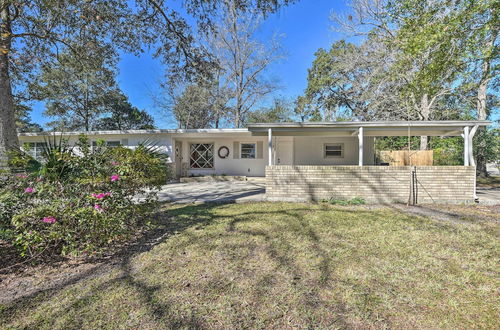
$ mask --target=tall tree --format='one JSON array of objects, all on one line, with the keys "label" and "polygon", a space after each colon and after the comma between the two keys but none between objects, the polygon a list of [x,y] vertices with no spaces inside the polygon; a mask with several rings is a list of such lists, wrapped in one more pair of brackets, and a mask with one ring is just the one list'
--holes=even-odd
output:
[{"label": "tall tree", "polygon": [[322,121],[322,116],[318,107],[313,106],[311,101],[305,96],[301,95],[302,96],[298,96],[294,103],[294,114],[298,117],[300,122],[313,121]]},{"label": "tall tree", "polygon": [[[18,71],[32,73],[47,60],[52,61],[61,49],[72,49],[72,42],[84,31],[95,37],[100,44],[110,44],[115,48],[119,48],[136,53],[140,52],[143,44],[156,45],[156,56],[161,56],[165,63],[186,69],[199,67],[204,57],[203,51],[194,45],[194,41],[188,21],[165,0],[137,0],[133,2],[118,0],[83,0],[65,1],[43,0],[0,0],[0,166],[4,167],[6,163],[6,149],[17,146],[18,142],[14,124],[15,114],[13,95],[13,86],[20,84],[19,80],[12,81]],[[184,4],[188,14],[193,16],[203,29],[211,25],[213,13],[219,6],[220,0],[186,0]],[[238,8],[243,9],[255,5],[263,13],[273,12],[281,5],[289,3],[294,0],[246,0],[237,2]],[[22,70],[25,65],[32,65],[32,70]]]},{"label": "tall tree", "polygon": [[[444,77],[443,72],[447,72],[449,85],[461,84],[466,89],[470,88],[475,89],[475,98],[476,118],[483,121],[489,117],[488,100],[489,90],[495,87],[494,79],[497,75],[499,67],[498,62],[499,57],[498,34],[500,27],[499,15],[500,7],[498,1],[492,0],[484,0],[480,1],[470,0],[449,1],[443,0],[428,1],[404,0],[389,4],[391,15],[402,18],[399,28],[400,34],[399,39],[406,54],[415,58],[429,58],[419,69],[416,81],[428,87],[432,87],[432,83],[436,83],[436,78]],[[484,127],[478,132],[477,145],[477,162],[479,174],[486,175],[486,145],[483,137],[486,133]],[[424,105],[428,100],[422,98]]]},{"label": "tall tree", "polygon": [[[57,119],[48,125],[55,128],[91,131],[100,117],[111,109],[111,96],[116,89],[115,74],[115,64],[116,56],[109,47],[103,47],[91,40],[86,40],[79,45],[74,47],[78,54],[67,51],[57,57],[57,61],[45,65],[38,80],[30,85],[31,92],[37,99],[44,101],[46,106],[45,115]],[[63,123],[65,127],[57,127]]]},{"label": "tall tree", "polygon": [[[466,50],[464,54],[466,61],[469,74],[466,84],[475,89],[476,99],[476,115],[478,120],[485,120],[489,118],[494,109],[498,109],[498,103],[496,100],[500,85],[500,65],[499,61],[500,57],[498,38],[500,27],[500,22],[499,18],[500,6],[498,1],[486,0],[488,1],[474,2],[470,1],[470,7],[463,7],[459,15],[467,17],[471,28],[466,29],[462,26],[461,36],[467,36],[468,41]],[[476,161],[478,174],[483,177],[488,175],[486,164],[489,159],[488,133],[484,127],[479,129],[476,140]]]},{"label": "tall tree", "polygon": [[324,121],[354,118],[365,120],[379,120],[402,119],[402,114],[406,115],[399,104],[401,84],[390,72],[391,65],[394,61],[391,53],[384,43],[380,41],[376,35],[371,35],[365,41],[358,45],[341,40],[333,44],[330,50],[319,49],[316,53],[316,57],[308,73],[308,84],[305,93],[305,101],[319,110]]},{"label": "tall tree", "polygon": [[106,113],[104,117],[98,119],[95,125],[95,129],[104,130],[121,130],[144,129],[154,129],[155,127],[153,117],[144,110],[140,110],[136,107],[132,106],[127,97],[119,90],[116,90],[106,96]]},{"label": "tall tree", "polygon": [[282,122],[290,122],[293,114],[292,105],[287,99],[278,97],[274,99],[272,105],[269,107],[265,107],[261,109],[250,112],[246,119],[246,123],[264,123],[269,122],[273,123]]},{"label": "tall tree", "polygon": [[210,128],[215,126],[216,118],[216,113],[214,101],[211,97],[209,90],[206,86],[194,84],[187,86],[179,97],[175,97],[174,100],[173,112],[178,122],[179,128],[189,129],[194,128]]},{"label": "tall tree", "polygon": [[255,8],[241,10],[238,6],[238,2],[233,0],[225,0],[221,15],[221,21],[209,37],[209,45],[212,57],[221,71],[220,81],[231,90],[231,97],[230,104],[233,110],[234,127],[240,127],[248,114],[263,98],[276,90],[277,86],[275,82],[265,77],[266,70],[271,64],[284,56],[276,36],[273,37],[264,44],[258,41],[256,33],[263,15]]},{"label": "tall tree", "polygon": [[36,123],[34,123],[29,115],[30,108],[24,104],[16,102],[15,104],[16,114],[16,124],[17,132],[23,133],[32,132],[42,132],[43,130],[42,126]]},{"label": "tall tree", "polygon": [[122,1],[114,0],[109,1],[99,0],[90,2],[82,0],[78,1],[64,2],[47,0],[35,1],[1,0],[0,5],[0,152],[0,166],[4,166],[6,154],[5,150],[18,144],[17,137],[13,123],[15,119],[15,114],[13,88],[18,88],[22,82],[22,78],[33,74],[47,61],[52,61],[61,49],[72,49],[72,41],[78,38],[83,32],[94,36],[97,41],[105,43],[111,32],[115,32],[113,42],[117,45],[124,45],[128,38],[122,25],[122,19],[130,14],[127,8]]},{"label": "tall tree", "polygon": [[[439,106],[444,98],[462,92],[457,87],[462,82],[467,82],[471,66],[466,59],[480,58],[490,62],[495,52],[490,40],[496,40],[495,30],[498,31],[498,15],[494,14],[494,0],[475,1],[469,0],[450,1],[446,0],[435,0],[431,1],[413,0],[392,1],[386,0],[351,0],[352,12],[347,16],[333,15],[339,29],[352,35],[369,38],[375,34],[387,47],[387,54],[393,57],[387,76],[398,82],[398,91],[399,103],[408,115],[408,119],[415,117],[421,120],[428,120],[441,117]],[[479,35],[485,38],[484,56],[475,56],[471,50],[481,43]],[[487,83],[492,76],[487,64],[483,60],[481,63],[489,72],[482,81]],[[420,149],[426,149],[428,144],[427,137],[422,137]],[[487,93],[478,91],[479,95]],[[480,103],[478,95],[478,108]]]}]

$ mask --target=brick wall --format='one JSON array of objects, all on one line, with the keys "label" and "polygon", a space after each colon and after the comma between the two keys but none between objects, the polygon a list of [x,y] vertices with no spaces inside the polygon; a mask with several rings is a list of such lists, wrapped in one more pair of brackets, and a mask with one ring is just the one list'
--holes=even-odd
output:
[{"label": "brick wall", "polygon": [[315,200],[334,198],[350,199],[356,197],[360,197],[371,203],[384,202],[407,202],[409,196],[412,170],[415,169],[416,197],[418,203],[468,203],[473,202],[475,179],[475,169],[471,166],[420,166],[414,167],[404,166],[291,166],[266,166],[266,197],[270,200],[288,200],[292,201]]}]

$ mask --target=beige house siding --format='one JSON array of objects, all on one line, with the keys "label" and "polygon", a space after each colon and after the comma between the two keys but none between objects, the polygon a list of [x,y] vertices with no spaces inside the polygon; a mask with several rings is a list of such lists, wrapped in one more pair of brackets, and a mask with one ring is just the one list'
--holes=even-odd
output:
[{"label": "beige house siding", "polygon": [[[119,141],[124,146],[130,148],[135,148],[140,144],[145,142],[156,145],[160,152],[168,154],[170,159],[172,155],[172,139],[170,135],[164,134],[117,134],[95,135],[87,135],[90,143],[100,140],[109,141]],[[25,143],[36,142],[54,141],[54,136],[19,136],[19,139],[21,146]],[[78,135],[63,136],[63,138],[67,140],[70,146],[74,146],[77,142],[79,138]],[[60,135],[55,135],[55,141],[57,142],[61,139]],[[73,150],[78,154],[78,149]]]},{"label": "beige house siding", "polygon": [[[357,165],[359,156],[358,151],[358,140],[357,136],[353,137],[333,137],[311,136],[301,136],[297,137],[294,137],[294,165]],[[374,165],[374,137],[365,137],[363,140],[364,148],[363,152],[365,165]],[[344,147],[344,155],[340,158],[324,158],[324,144],[342,144]]]},{"label": "beige house siding", "polygon": [[[233,138],[176,138],[176,141],[182,141],[182,160],[183,166],[188,168],[187,175],[228,175],[253,176],[265,176],[265,169],[268,159],[267,141],[263,137],[245,136],[241,137]],[[214,143],[214,168],[210,169],[193,169],[189,167],[190,153],[190,145],[194,143]],[[239,157],[239,149],[237,152],[238,157],[234,159],[235,151],[235,146],[239,147],[240,143],[256,143],[257,149],[256,159],[243,159]],[[219,157],[218,152],[219,148],[224,146],[229,149],[229,156],[225,158]]]},{"label": "beige house siding", "polygon": [[[371,203],[408,202],[410,188],[411,172],[414,167],[404,166],[390,167],[384,166],[266,166],[266,197],[270,200],[283,200],[296,201],[317,200],[333,198],[346,199],[360,197]],[[475,170],[474,166],[423,166],[416,168],[416,190],[418,203],[469,203],[474,201]]]}]

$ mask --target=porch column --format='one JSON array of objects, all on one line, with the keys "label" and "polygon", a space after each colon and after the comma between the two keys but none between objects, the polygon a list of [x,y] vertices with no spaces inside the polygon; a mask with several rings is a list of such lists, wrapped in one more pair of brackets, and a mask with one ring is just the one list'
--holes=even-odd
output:
[{"label": "porch column", "polygon": [[272,130],[270,127],[268,130],[268,165],[271,166],[272,164]]},{"label": "porch column", "polygon": [[[479,126],[475,125],[469,133],[468,137],[469,155],[469,161],[470,165],[476,167],[476,165],[473,153],[473,138]],[[476,200],[478,199],[477,192],[477,184],[476,179],[477,181],[476,175],[474,175],[474,199]]]},{"label": "porch column", "polygon": [[464,139],[464,166],[469,166],[469,127],[467,126],[465,127],[464,128],[464,135],[463,133]]},{"label": "porch column", "polygon": [[358,155],[359,162],[358,166],[363,166],[363,127],[359,127],[358,132],[358,147],[359,157]]},{"label": "porch column", "polygon": [[471,166],[476,166],[476,165],[473,154],[473,138],[478,128],[478,125],[475,125],[469,133],[468,139],[469,151],[469,162]]}]

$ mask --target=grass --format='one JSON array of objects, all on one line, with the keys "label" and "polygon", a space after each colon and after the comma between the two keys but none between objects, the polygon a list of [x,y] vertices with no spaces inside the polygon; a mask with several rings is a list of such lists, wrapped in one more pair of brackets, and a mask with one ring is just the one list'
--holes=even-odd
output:
[{"label": "grass", "polygon": [[490,176],[485,178],[481,177],[478,177],[477,180],[477,186],[483,188],[500,188],[500,176]]},{"label": "grass", "polygon": [[248,328],[499,328],[498,278],[499,252],[497,222],[450,223],[406,215],[390,208],[344,207],[321,204],[254,203],[247,204],[168,206],[167,217],[162,222],[165,234],[155,245],[140,253],[134,253],[124,257],[108,271],[83,278],[73,283],[0,306],[0,328]]}]

